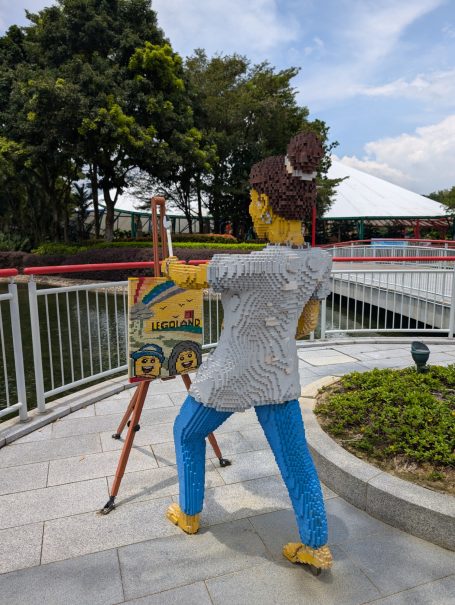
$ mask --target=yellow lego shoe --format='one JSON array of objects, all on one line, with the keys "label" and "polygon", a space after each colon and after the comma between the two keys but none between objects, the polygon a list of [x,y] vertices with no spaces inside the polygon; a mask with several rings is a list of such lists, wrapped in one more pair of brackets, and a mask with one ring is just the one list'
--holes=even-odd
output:
[{"label": "yellow lego shoe", "polygon": [[183,512],[180,507],[177,503],[172,503],[168,508],[166,515],[171,522],[176,525],[186,533],[189,534],[194,534],[198,532],[199,528],[199,514],[193,515],[188,515]]},{"label": "yellow lego shoe", "polygon": [[309,564],[311,570],[314,575],[319,575],[323,569],[331,569],[333,562],[332,555],[327,545],[314,549],[301,543],[288,543],[283,548],[283,554],[287,559],[293,563]]}]

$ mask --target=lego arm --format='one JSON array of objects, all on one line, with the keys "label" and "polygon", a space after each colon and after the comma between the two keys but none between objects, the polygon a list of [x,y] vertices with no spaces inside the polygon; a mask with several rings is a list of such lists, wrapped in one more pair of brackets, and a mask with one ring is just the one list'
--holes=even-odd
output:
[{"label": "lego arm", "polygon": [[162,262],[161,269],[163,274],[171,279],[180,287],[186,289],[201,289],[208,288],[207,275],[207,270],[208,264],[203,264],[196,266],[191,266],[179,263],[177,257],[169,257]]},{"label": "lego arm", "polygon": [[296,335],[296,339],[298,340],[311,333],[317,327],[319,315],[320,305],[320,301],[316,299],[310,299],[306,304],[302,312],[298,321]]}]

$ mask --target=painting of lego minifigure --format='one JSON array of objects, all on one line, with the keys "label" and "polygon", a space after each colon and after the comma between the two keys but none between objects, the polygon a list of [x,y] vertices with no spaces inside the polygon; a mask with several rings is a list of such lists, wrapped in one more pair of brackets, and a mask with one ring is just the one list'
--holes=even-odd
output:
[{"label": "painting of lego minifigure", "polygon": [[128,292],[128,335],[129,357],[129,382],[137,382],[188,373],[197,369],[202,360],[203,324],[203,290],[189,290],[180,288],[170,279],[163,277],[146,278],[130,278]]}]

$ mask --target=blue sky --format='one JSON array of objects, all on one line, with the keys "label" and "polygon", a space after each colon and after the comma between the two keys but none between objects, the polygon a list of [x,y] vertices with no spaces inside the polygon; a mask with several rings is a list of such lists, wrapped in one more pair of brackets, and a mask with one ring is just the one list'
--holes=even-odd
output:
[{"label": "blue sky", "polygon": [[[276,67],[298,66],[301,70],[295,81],[299,102],[309,107],[311,116],[325,120],[330,127],[332,138],[340,142],[335,154],[344,162],[418,192],[425,193],[455,185],[455,0],[247,0],[154,0],[153,5],[158,14],[159,23],[177,51],[185,57],[198,47],[205,48],[208,54],[237,52],[246,55],[254,62],[267,60]],[[38,11],[52,0],[0,0],[0,33],[13,23],[25,24],[24,10]]]}]

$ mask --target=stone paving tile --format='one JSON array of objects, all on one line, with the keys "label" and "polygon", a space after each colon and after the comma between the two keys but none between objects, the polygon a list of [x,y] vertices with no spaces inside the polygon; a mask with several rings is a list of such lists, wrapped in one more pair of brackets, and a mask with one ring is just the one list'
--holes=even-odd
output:
[{"label": "stone paving tile", "polygon": [[370,605],[454,605],[455,601],[455,574],[451,576],[410,589],[388,597],[373,601]]},{"label": "stone paving tile", "polygon": [[[370,352],[380,351],[385,345],[370,343],[367,341],[364,343],[359,343],[344,345],[332,345],[332,348],[335,350],[358,357],[358,354]],[[402,346],[405,348],[405,345]]]},{"label": "stone paving tile", "polygon": [[[134,389],[130,391],[121,399],[113,399],[109,398],[94,404],[96,415],[107,415],[119,413],[124,413],[134,393]],[[148,395],[144,403],[144,409],[151,409],[174,406],[169,394],[158,394],[156,395]]]},{"label": "stone paving tile", "polygon": [[233,455],[230,458],[232,465],[223,468],[219,468],[218,471],[226,484],[234,483],[278,474],[279,472],[274,456],[270,449],[249,452]]},{"label": "stone paving tile", "polygon": [[92,453],[101,452],[101,447],[99,437],[95,434],[73,436],[62,439],[49,439],[32,442],[16,444],[14,443],[0,449],[0,468],[27,464],[31,463]]},{"label": "stone paving tile", "polygon": [[[159,443],[173,441],[173,422],[171,423],[156,424],[152,426],[145,426],[141,424],[141,430],[135,434],[133,447],[153,445]],[[122,435],[122,438],[118,440],[112,438],[113,431],[104,432],[100,434],[103,451],[119,450],[123,448],[124,442],[127,433],[126,428]]]},{"label": "stone paving tile", "polygon": [[[43,563],[64,559],[165,536],[178,534],[180,530],[166,519],[165,513],[168,506],[172,501],[170,497],[140,502],[123,504],[107,515],[102,515],[92,512],[46,522],[44,528],[42,559]],[[108,498],[98,501],[98,508],[102,507]]]},{"label": "stone paving tile", "polygon": [[169,396],[173,402],[173,404],[180,407],[183,403],[188,395],[188,393],[185,389],[185,391],[173,393],[170,393]]},{"label": "stone paving tile", "polygon": [[[365,513],[348,504],[332,492],[332,497],[325,500],[329,532],[329,544],[334,544],[360,538],[383,531],[388,532],[393,530],[388,526],[370,517]],[[255,516],[249,519],[265,544],[274,557],[281,559],[283,545],[289,542],[299,541],[299,536],[294,514],[292,510],[286,509]]]},{"label": "stone paving tile", "polygon": [[[42,539],[43,533],[43,523],[38,523],[8,529],[0,530],[0,574],[40,564]],[[2,588],[2,577],[0,577],[0,595]],[[0,599],[4,599],[1,595]]]},{"label": "stone paving tile", "polygon": [[362,357],[361,361],[365,361],[368,359],[384,359],[397,358],[401,357],[410,359],[411,363],[412,361],[410,350],[411,345],[404,347],[404,346],[386,349],[384,347],[377,351],[365,352]]},{"label": "stone paving tile", "polygon": [[39,441],[52,438],[52,424],[48,424],[43,427],[39,429],[35,430],[28,434],[14,441],[14,444],[28,443],[29,442]]},{"label": "stone paving tile", "polygon": [[254,409],[250,407],[247,411],[234,413],[216,430],[216,434],[227,432],[240,431],[245,428],[248,428],[260,426],[257,419]]},{"label": "stone paving tile", "polygon": [[[177,376],[175,379],[167,380],[163,381],[163,380],[156,381],[153,386],[156,391],[160,393],[171,393],[182,392],[186,390],[186,388],[181,377]],[[190,374],[190,378],[193,380],[196,374]]]},{"label": "stone paving tile", "polygon": [[65,421],[71,419],[73,419],[91,417],[95,415],[95,410],[94,405],[89,405],[85,407],[75,411],[68,415],[63,417],[58,421]]},{"label": "stone paving tile", "polygon": [[213,605],[204,582],[199,582],[187,585],[130,601],[125,602],[125,605],[209,605]]},{"label": "stone paving tile", "polygon": [[264,546],[248,521],[244,520],[224,524],[192,536],[180,534],[172,537],[163,538],[119,548],[119,556],[126,599],[131,599],[192,583],[223,574],[254,566],[264,562],[267,558]]},{"label": "stone paving tile", "polygon": [[290,508],[291,504],[286,488],[280,477],[272,476],[213,488],[206,490],[204,508],[201,514],[201,526],[207,526],[213,525],[285,508]]},{"label": "stone paving tile", "polygon": [[[160,498],[167,496],[177,495],[179,491],[177,470],[176,466],[166,466],[161,468],[134,472],[127,472],[123,478],[117,501],[121,504],[131,501],[135,502],[138,501]],[[205,488],[212,488],[220,485],[224,485],[223,480],[210,461],[206,461]],[[113,477],[108,477],[110,487],[113,481]]]},{"label": "stone paving tile", "polygon": [[299,358],[311,366],[323,366],[348,363],[356,363],[357,359],[344,353],[328,349],[323,350],[303,351],[298,353]]},{"label": "stone paving tile", "polygon": [[455,569],[455,553],[454,553],[395,529],[390,532],[378,533],[372,536],[344,543],[340,546],[354,563],[362,569],[384,596],[397,592],[453,574]]},{"label": "stone paving tile", "polygon": [[368,370],[377,368],[378,369],[394,368],[398,369],[408,367],[414,365],[412,361],[410,363],[408,359],[400,358],[391,358],[387,359],[383,359],[367,360],[363,362],[364,367]]},{"label": "stone paving tile", "polygon": [[96,510],[108,499],[107,484],[106,479],[97,479],[75,483],[0,496],[0,528],[8,528],[81,513]]},{"label": "stone paving tile", "polygon": [[122,418],[122,414],[112,414],[105,416],[96,416],[89,418],[84,418],[74,419],[70,418],[63,422],[59,421],[55,422],[53,426],[53,437],[62,439],[66,437],[92,434],[104,431],[110,431],[114,432]]},{"label": "stone paving tile", "polygon": [[254,450],[269,449],[269,445],[265,435],[261,426],[256,427],[243,429],[240,431],[241,435],[245,438],[251,447],[250,449]]},{"label": "stone paving tile", "polygon": [[108,551],[57,563],[35,567],[6,574],[0,578],[1,594],[2,605],[112,605],[123,601],[123,594],[118,559],[116,551]]},{"label": "stone paving tile", "polygon": [[[122,418],[123,414],[110,414],[112,415],[95,416],[92,418],[83,418],[55,423],[53,433],[54,437],[59,438],[82,434],[104,432],[110,431],[112,433],[116,430]],[[147,426],[157,423],[165,423],[174,421],[178,411],[175,405],[170,407],[154,409],[144,409],[141,415],[140,426]]]},{"label": "stone paving tile", "polygon": [[[321,377],[328,376],[341,376],[348,373],[355,371],[360,371],[358,372],[366,371],[366,366],[359,362],[354,363],[335,364],[326,366],[314,367],[313,370],[316,375],[316,379]],[[304,380],[302,378],[302,382],[309,382]]]},{"label": "stone paving tile", "polygon": [[7,467],[0,470],[0,495],[16,492],[26,491],[41,488],[46,486],[49,462],[33,464],[23,466]]},{"label": "stone paving tile", "polygon": [[[222,453],[223,457],[230,457],[234,454],[249,451],[253,449],[248,441],[237,430],[229,433],[220,433],[216,432],[215,436]],[[159,465],[159,466],[174,465],[176,464],[175,446],[172,440],[167,442],[153,445],[153,450]],[[206,459],[211,458],[217,460],[211,445],[207,441],[206,448]]]},{"label": "stone paving tile", "polygon": [[214,605],[243,605],[247,603],[265,605],[360,605],[378,596],[379,592],[364,574],[350,562],[343,558],[343,554],[334,548],[334,567],[332,571],[325,572],[316,578],[303,566],[291,564],[283,560],[281,564],[269,563],[206,580],[206,584]]},{"label": "stone paving tile", "polygon": [[[84,455],[60,460],[51,461],[49,467],[48,485],[51,486],[100,477],[104,477],[115,473],[119,458],[120,453],[117,451],[106,452],[88,455]],[[157,462],[150,447],[144,447],[140,449],[133,449],[130,454],[127,468],[128,472],[132,472],[157,467]]]}]

